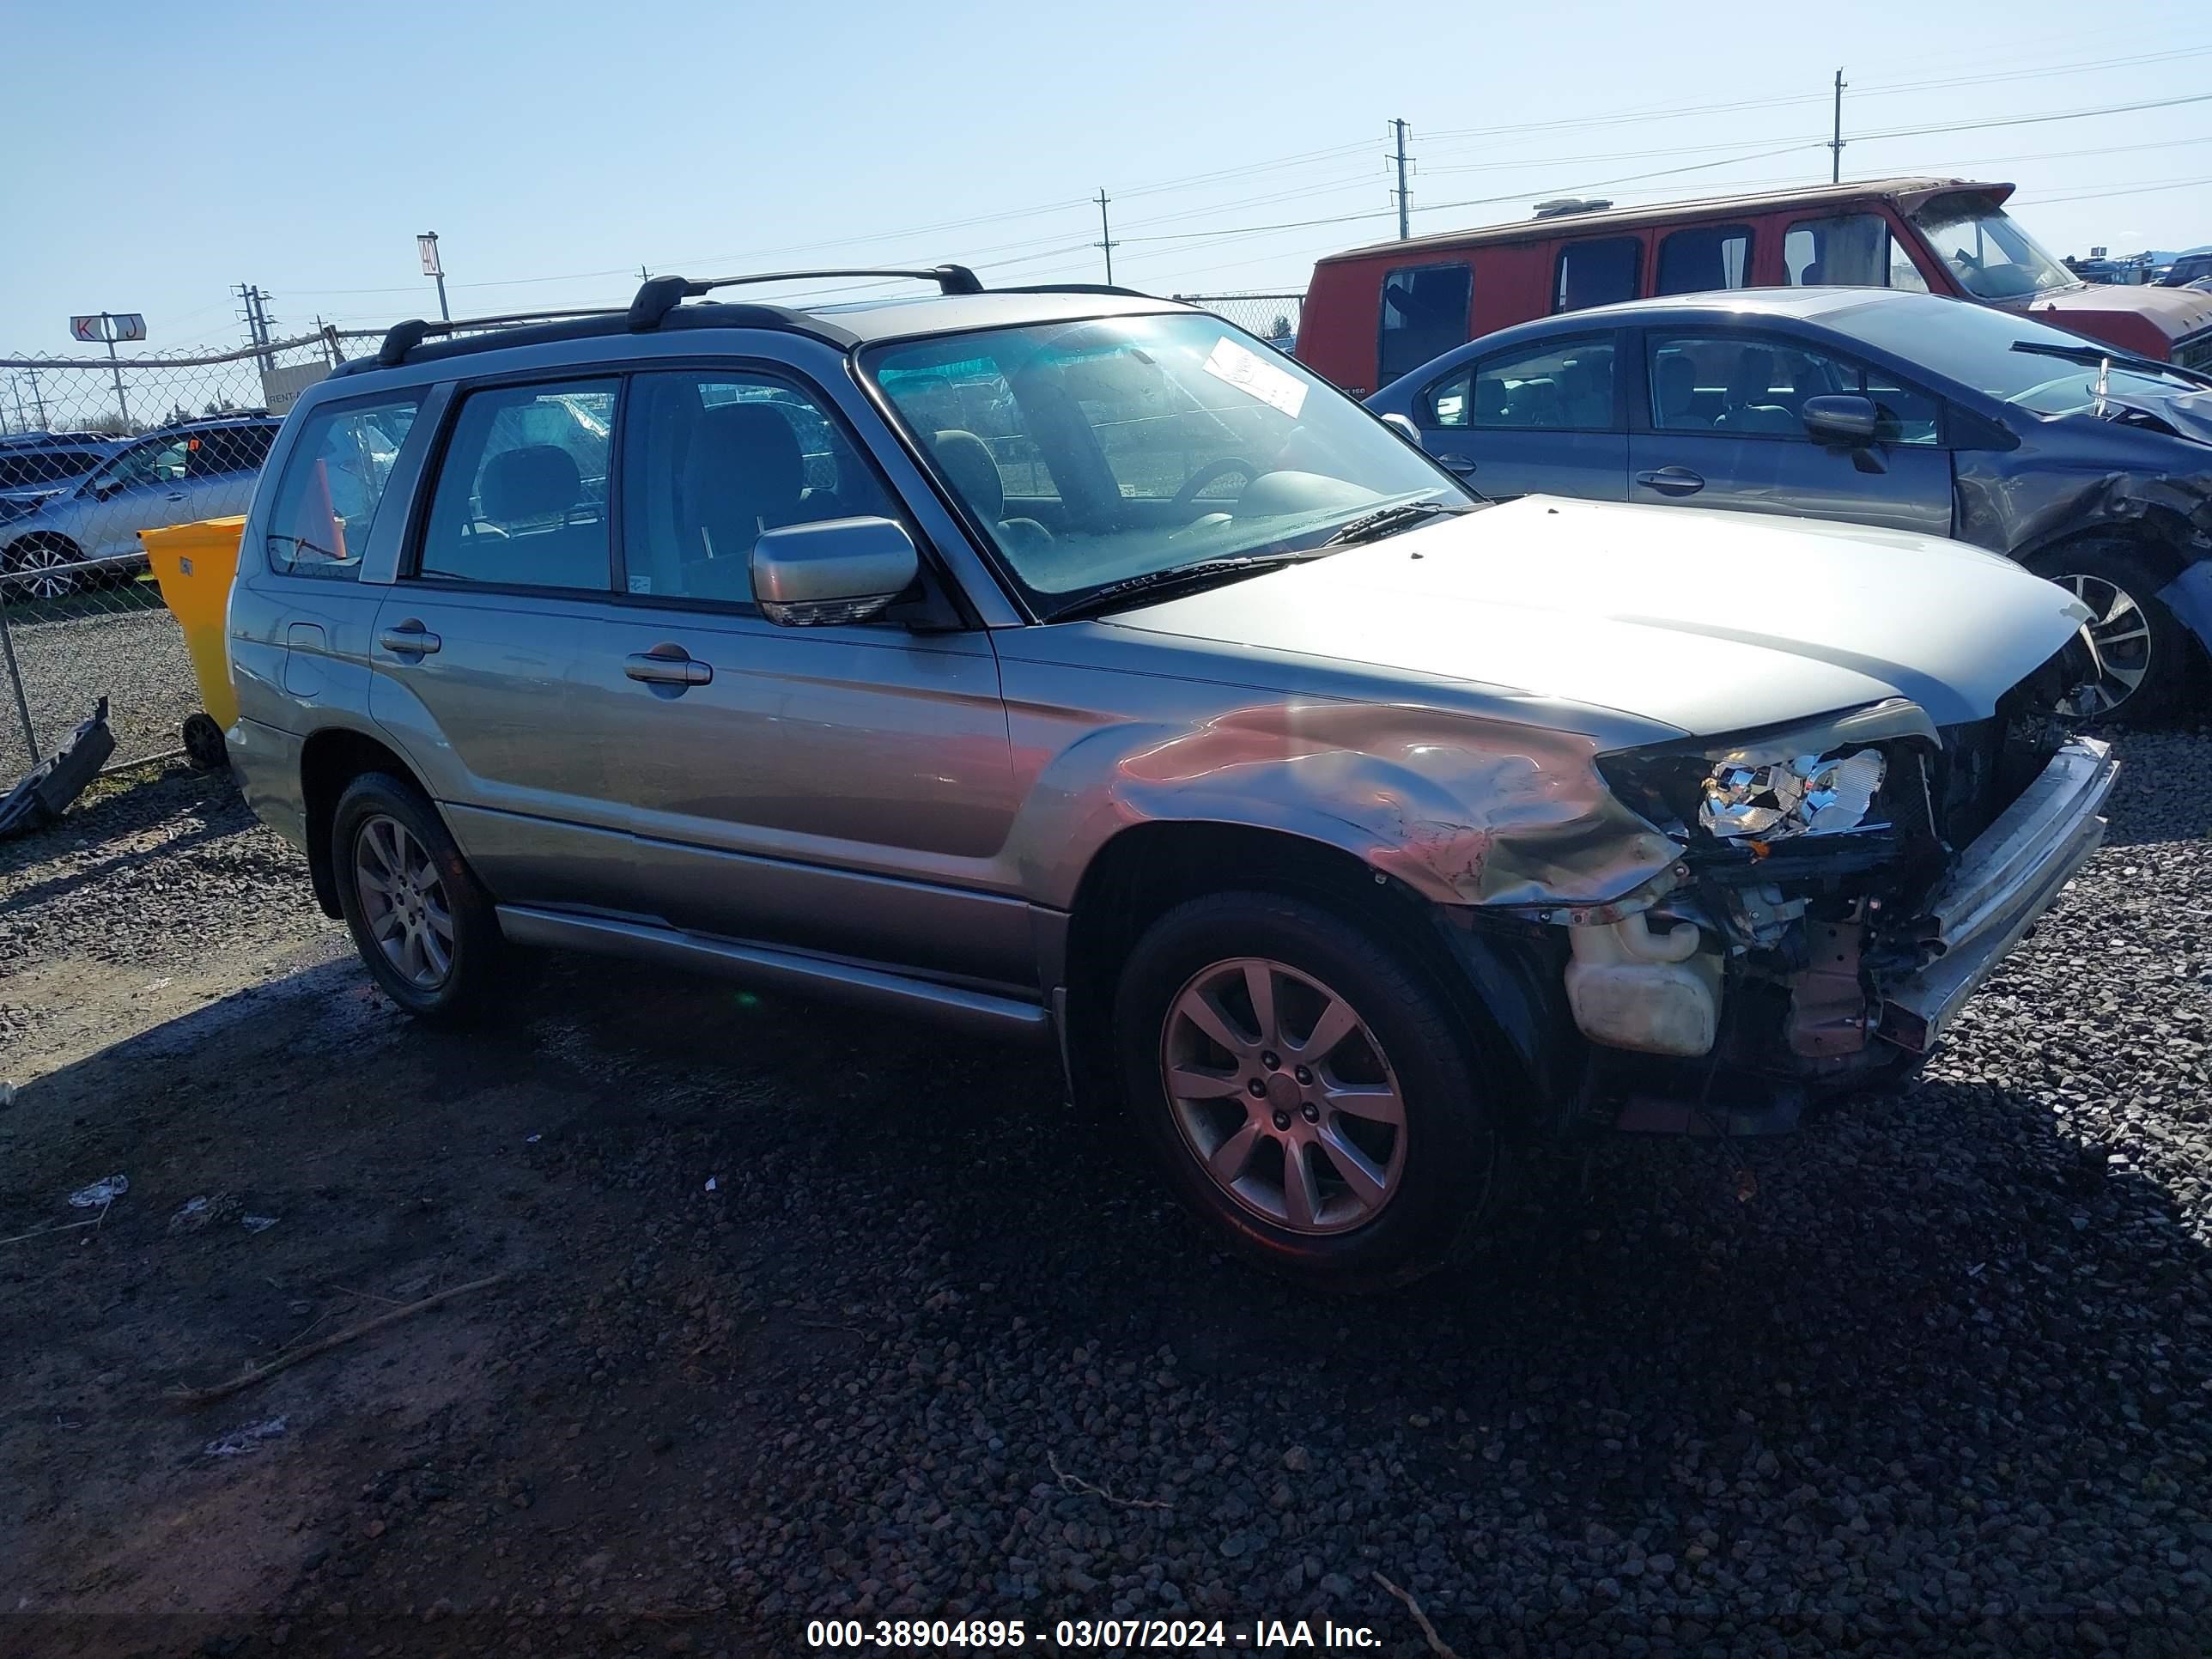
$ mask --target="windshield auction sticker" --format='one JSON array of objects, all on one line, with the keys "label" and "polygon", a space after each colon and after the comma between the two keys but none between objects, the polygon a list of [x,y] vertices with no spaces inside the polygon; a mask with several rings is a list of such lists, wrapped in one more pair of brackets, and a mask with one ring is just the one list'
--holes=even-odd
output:
[{"label": "windshield auction sticker", "polygon": [[1221,337],[1203,366],[1206,373],[1273,406],[1293,419],[1299,415],[1309,387],[1297,377],[1226,337]]}]

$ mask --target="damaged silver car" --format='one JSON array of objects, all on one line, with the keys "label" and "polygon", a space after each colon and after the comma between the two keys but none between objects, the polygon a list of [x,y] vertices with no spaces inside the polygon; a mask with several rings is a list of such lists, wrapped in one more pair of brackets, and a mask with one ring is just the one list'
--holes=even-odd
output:
[{"label": "damaged silver car", "polygon": [[1436,359],[1368,400],[1491,497],[1529,492],[1825,518],[1951,537],[2008,556],[2069,588],[2089,607],[2094,672],[2078,690],[2081,714],[2145,718],[2198,702],[2212,631],[2212,374],[2142,358],[2001,309],[1921,294],[1835,287],[1680,295],[1581,311],[1498,331]]},{"label": "damaged silver car", "polygon": [[1118,290],[984,290],[965,270],[941,267],[933,297],[807,307],[708,297],[738,283],[653,278],[627,311],[495,326],[409,325],[307,393],[289,420],[248,524],[228,622],[241,714],[228,748],[255,810],[307,851],[317,893],[393,1000],[426,1019],[465,1020],[494,1006],[504,950],[547,945],[679,964],[848,1005],[856,1050],[885,1014],[1056,1045],[1077,1099],[1117,1114],[1188,1206],[1249,1256],[1320,1286],[1401,1284],[1453,1258],[1497,1211],[1516,1150],[1619,1121],[1739,1130],[1783,1125],[1809,1095],[1894,1079],[1909,1070],[2099,842],[2113,762],[2057,713],[2090,672],[2077,599],[1997,557],[1933,537],[1534,497],[1492,507],[1300,366],[1210,314]]}]

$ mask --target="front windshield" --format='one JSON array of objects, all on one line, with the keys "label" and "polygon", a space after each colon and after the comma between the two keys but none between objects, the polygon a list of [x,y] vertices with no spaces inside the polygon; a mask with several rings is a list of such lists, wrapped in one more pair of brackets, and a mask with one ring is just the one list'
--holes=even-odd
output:
[{"label": "front windshield", "polygon": [[2077,284],[2081,279],[2050,254],[1987,197],[1966,194],[1939,197],[1924,204],[1911,216],[1911,221],[1967,293],[1984,301],[2004,301]]},{"label": "front windshield", "polygon": [[1415,501],[1466,506],[1469,495],[1355,404],[1296,363],[1206,315],[1176,313],[1043,324],[894,344],[870,354],[863,362],[946,485],[993,541],[1006,564],[1048,614],[1102,586],[1202,562],[1315,548],[1352,520],[1381,507]]},{"label": "front windshield", "polygon": [[[2075,354],[2099,349],[2092,340],[2002,311],[1961,301],[1933,298],[1863,305],[1824,319],[1871,345],[2014,406],[2051,416],[2090,409],[2095,402],[2100,362],[2069,362],[2051,352]],[[2115,362],[2109,370],[2106,389],[2111,397],[2146,394],[2165,397],[2201,390],[2201,382],[2179,373]]]}]

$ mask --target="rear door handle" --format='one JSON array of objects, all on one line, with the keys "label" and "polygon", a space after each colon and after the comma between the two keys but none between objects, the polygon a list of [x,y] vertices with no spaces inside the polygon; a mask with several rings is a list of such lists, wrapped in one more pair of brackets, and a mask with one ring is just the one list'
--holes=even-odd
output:
[{"label": "rear door handle", "polygon": [[397,655],[416,659],[438,652],[441,646],[441,636],[427,630],[422,621],[409,618],[379,634],[379,644],[382,648]]},{"label": "rear door handle", "polygon": [[1636,475],[1636,483],[1668,495],[1684,496],[1696,493],[1705,486],[1705,479],[1688,468],[1678,465],[1668,465],[1655,471],[1647,471]]},{"label": "rear door handle", "polygon": [[680,690],[712,683],[714,674],[711,664],[690,657],[683,647],[672,642],[661,642],[646,653],[628,655],[624,659],[624,672],[630,678],[655,687],[666,686]]},{"label": "rear door handle", "polygon": [[1457,474],[1469,473],[1477,470],[1476,463],[1469,457],[1457,453],[1443,453],[1435,458],[1440,465]]},{"label": "rear door handle", "polygon": [[172,502],[184,502],[186,499],[186,494],[180,490],[173,490],[167,494],[166,499]]}]

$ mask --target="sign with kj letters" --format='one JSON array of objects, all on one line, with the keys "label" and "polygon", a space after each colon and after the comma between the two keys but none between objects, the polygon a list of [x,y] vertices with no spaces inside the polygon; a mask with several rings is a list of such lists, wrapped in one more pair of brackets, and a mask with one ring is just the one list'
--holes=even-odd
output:
[{"label": "sign with kj letters", "polygon": [[143,315],[139,313],[94,313],[88,315],[73,315],[70,319],[71,334],[78,340],[94,343],[140,341],[147,337],[147,331]]}]

